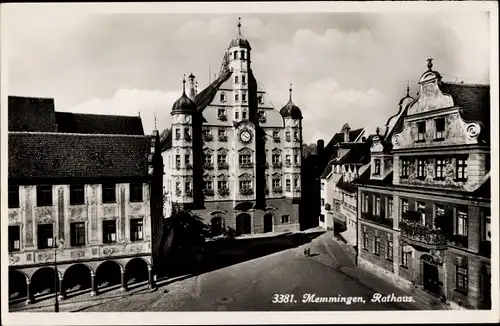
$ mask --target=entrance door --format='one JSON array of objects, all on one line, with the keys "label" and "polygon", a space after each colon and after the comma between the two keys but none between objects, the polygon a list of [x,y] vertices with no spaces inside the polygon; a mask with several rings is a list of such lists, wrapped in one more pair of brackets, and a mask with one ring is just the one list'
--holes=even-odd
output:
[{"label": "entrance door", "polygon": [[264,217],[264,231],[265,233],[274,231],[273,230],[273,215],[271,214],[266,214]]},{"label": "entrance door", "polygon": [[439,277],[438,270],[437,266],[434,265],[430,263],[424,261],[423,264],[424,289],[428,291],[437,295],[439,295]]},{"label": "entrance door", "polygon": [[212,236],[217,236],[221,235],[223,230],[222,219],[221,217],[213,217],[211,221],[211,228]]},{"label": "entrance door", "polygon": [[237,234],[250,234],[251,232],[251,217],[249,214],[244,213],[240,214],[236,217],[236,230]]}]

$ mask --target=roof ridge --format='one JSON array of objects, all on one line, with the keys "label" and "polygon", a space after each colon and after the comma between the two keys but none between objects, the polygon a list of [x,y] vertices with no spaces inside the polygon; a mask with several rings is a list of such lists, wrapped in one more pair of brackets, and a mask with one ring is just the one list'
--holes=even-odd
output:
[{"label": "roof ridge", "polygon": [[56,115],[58,113],[68,114],[83,115],[90,115],[102,117],[104,116],[111,117],[116,117],[120,118],[124,117],[131,118],[136,118],[141,119],[141,117],[139,116],[121,115],[104,114],[88,113],[71,112],[61,111],[55,111]]},{"label": "roof ridge", "polygon": [[145,135],[123,134],[102,134],[80,133],[73,133],[51,132],[46,132],[24,131],[9,131],[9,134],[22,135],[47,135],[70,136],[76,136],[99,137],[107,137],[140,138],[148,138],[151,136],[149,135]]}]

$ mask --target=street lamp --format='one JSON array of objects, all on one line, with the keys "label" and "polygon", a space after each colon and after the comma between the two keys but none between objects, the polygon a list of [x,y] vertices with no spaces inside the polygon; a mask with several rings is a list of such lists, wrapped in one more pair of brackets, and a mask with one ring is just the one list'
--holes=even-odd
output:
[{"label": "street lamp", "polygon": [[64,243],[64,239],[58,239],[60,240],[56,240],[54,248],[54,267],[55,277],[54,282],[55,282],[54,286],[55,296],[55,303],[54,310],[55,312],[59,312],[59,308],[58,289],[59,275],[57,265],[57,251],[58,249],[63,250]]}]

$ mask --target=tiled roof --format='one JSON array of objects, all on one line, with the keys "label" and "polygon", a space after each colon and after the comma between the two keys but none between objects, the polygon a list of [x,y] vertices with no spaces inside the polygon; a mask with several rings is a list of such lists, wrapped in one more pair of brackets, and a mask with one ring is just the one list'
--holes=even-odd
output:
[{"label": "tiled roof", "polygon": [[171,128],[166,128],[160,135],[160,143],[161,151],[163,152],[171,148],[172,144],[172,132]]},{"label": "tiled roof", "polygon": [[52,132],[57,132],[54,103],[54,99],[46,98],[20,97],[18,96],[8,96],[8,131],[29,131]]},{"label": "tiled roof", "polygon": [[329,163],[325,168],[323,172],[320,177],[321,178],[327,178],[330,173],[331,173],[333,164],[331,163]]},{"label": "tiled roof", "polygon": [[440,87],[443,92],[452,96],[455,106],[461,107],[460,114],[463,119],[468,122],[479,122],[486,128],[485,132],[481,132],[481,136],[486,140],[489,140],[490,122],[490,89],[489,85],[464,84],[446,83],[442,82]]},{"label": "tiled roof", "polygon": [[335,161],[335,163],[340,164],[364,164],[366,163],[370,160],[370,156],[369,149],[363,148],[359,148],[361,149],[352,149],[347,152],[346,155],[342,156],[342,157]]},{"label": "tiled roof", "polygon": [[211,103],[222,83],[223,83],[230,77],[232,73],[230,71],[226,71],[226,72],[222,74],[213,82],[196,96],[195,100],[196,106],[197,104],[198,111],[202,111]]},{"label": "tiled roof", "polygon": [[393,172],[390,172],[383,180],[371,179],[370,180],[371,172],[371,167],[370,167],[366,169],[366,171],[353,182],[354,184],[359,186],[362,185],[386,186],[391,186],[393,185],[392,180],[393,182]]},{"label": "tiled roof", "polygon": [[110,135],[93,135],[52,133],[10,132],[8,138],[9,178],[19,179],[40,178],[64,178],[143,177],[148,175],[148,155],[150,151],[150,138],[146,136]]},{"label": "tiled roof", "polygon": [[336,186],[339,188],[348,192],[353,193],[357,191],[357,187],[353,183],[345,182],[344,183],[343,177],[337,182]]},{"label": "tiled roof", "polygon": [[141,118],[137,116],[120,116],[110,115],[88,114],[61,112],[56,112],[55,115],[57,126],[57,132],[66,133],[99,134],[115,134],[138,135],[144,135],[144,132]]}]

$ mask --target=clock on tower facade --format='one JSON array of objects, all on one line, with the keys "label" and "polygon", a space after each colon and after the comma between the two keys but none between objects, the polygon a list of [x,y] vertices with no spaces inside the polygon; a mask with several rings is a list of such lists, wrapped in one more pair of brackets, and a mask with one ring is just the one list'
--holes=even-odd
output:
[{"label": "clock on tower facade", "polygon": [[[188,78],[187,87],[172,109],[173,125],[164,133],[163,152],[165,167],[165,192],[171,194],[172,201],[193,211],[211,225],[214,235],[222,234],[224,229],[230,227],[240,234],[299,230],[298,204],[301,196],[302,118],[299,108],[291,101],[291,86],[289,102],[279,111],[272,104],[267,93],[261,84],[256,81],[251,68],[251,46],[241,33],[241,24],[238,20],[238,33],[225,51],[219,75],[198,94],[196,78],[192,73]],[[191,133],[186,138],[184,132]]]}]

